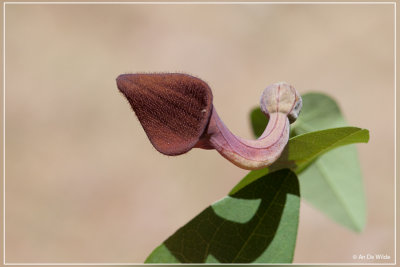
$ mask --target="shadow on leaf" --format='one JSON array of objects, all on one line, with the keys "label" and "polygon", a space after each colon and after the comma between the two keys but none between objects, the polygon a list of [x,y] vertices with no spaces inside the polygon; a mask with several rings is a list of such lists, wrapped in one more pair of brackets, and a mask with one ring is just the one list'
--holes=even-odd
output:
[{"label": "shadow on leaf", "polygon": [[287,168],[267,175],[248,185],[234,194],[224,198],[210,206],[171,236],[160,246],[153,251],[146,261],[147,263],[162,262],[203,263],[240,263],[263,262],[285,263],[292,262],[297,232],[299,208],[299,185],[296,175]]}]

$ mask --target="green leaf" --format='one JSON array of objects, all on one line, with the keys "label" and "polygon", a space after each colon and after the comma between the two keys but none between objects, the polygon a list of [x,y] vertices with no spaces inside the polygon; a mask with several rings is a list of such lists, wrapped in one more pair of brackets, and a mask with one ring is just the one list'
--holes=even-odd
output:
[{"label": "green leaf", "polygon": [[[366,222],[366,210],[365,195],[360,167],[356,148],[354,145],[339,148],[318,159],[315,163],[303,172],[300,176],[302,190],[304,189],[304,198],[337,222],[355,231],[359,232],[364,229]],[[331,127],[348,126],[338,106],[334,100],[328,96],[317,93],[311,93],[304,96],[304,111],[301,118],[295,124],[294,131],[299,134],[311,131],[325,129]]]},{"label": "green leaf", "polygon": [[343,127],[313,132],[296,136],[290,139],[280,158],[269,167],[262,169],[249,172],[232,190],[229,194],[233,194],[242,188],[250,184],[261,177],[273,171],[285,168],[289,168],[297,173],[301,173],[305,169],[320,155],[340,146],[356,143],[367,143],[369,139],[369,134],[368,130],[354,127]]},{"label": "green leaf", "polygon": [[174,263],[178,262],[185,263],[290,263],[293,259],[297,233],[299,213],[299,185],[296,175],[287,168],[264,176],[233,194],[211,205],[171,236],[152,252],[145,263]]},{"label": "green leaf", "polygon": [[268,119],[263,113],[260,108],[256,108],[252,110],[250,114],[251,124],[253,132],[254,135],[258,137],[261,136],[265,129],[268,123]]},{"label": "green leaf", "polygon": [[303,102],[303,106],[300,115],[296,121],[292,126],[297,134],[332,128],[343,127],[348,126],[338,106],[334,100],[330,97],[326,95],[319,93],[309,93],[302,96]]},{"label": "green leaf", "polygon": [[[365,227],[366,219],[366,212],[365,195],[362,182],[362,177],[359,165],[357,152],[355,145],[338,148],[325,154],[317,159],[314,163],[307,168],[307,164],[297,168],[295,172],[299,174],[300,185],[303,198],[335,221],[355,231],[361,231]],[[328,96],[317,93],[310,93],[302,96],[303,100],[303,107],[299,117],[296,122],[292,125],[292,131],[296,134],[303,134],[309,132],[316,131],[328,128],[346,126],[347,124],[338,106],[333,99]],[[367,129],[349,138],[355,138],[351,143],[364,142],[368,141],[369,135]],[[242,180],[255,180],[261,175],[268,173],[268,170],[258,170],[260,171],[251,172]],[[258,114],[258,120],[264,119],[264,115],[258,113],[253,111],[252,114]],[[256,122],[252,115],[251,119],[252,123]],[[254,127],[259,127],[260,123],[258,121]],[[292,147],[292,139],[287,146]]]}]

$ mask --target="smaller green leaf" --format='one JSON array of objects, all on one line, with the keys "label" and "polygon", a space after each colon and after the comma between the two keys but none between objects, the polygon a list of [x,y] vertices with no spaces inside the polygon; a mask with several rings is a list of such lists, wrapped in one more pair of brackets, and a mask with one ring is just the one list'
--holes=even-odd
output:
[{"label": "smaller green leaf", "polygon": [[[253,133],[257,138],[261,136],[265,129],[269,121],[268,117],[263,113],[259,107],[257,107],[252,110],[250,114],[251,130],[252,128]],[[293,129],[293,127],[291,127],[290,132],[290,136],[294,136],[295,135]]]},{"label": "smaller green leaf", "polygon": [[338,128],[330,129],[299,135],[290,139],[280,158],[273,164],[269,167],[260,170],[252,171],[247,175],[234,187],[230,193],[230,195],[265,175],[271,171],[273,171],[285,168],[289,168],[299,174],[303,170],[319,156],[331,150],[340,146],[357,143],[367,143],[369,139],[369,131],[365,129],[361,129],[356,127],[342,127]]},{"label": "smaller green leaf", "polygon": [[298,180],[295,174],[289,170],[285,169],[267,175],[255,182],[239,190],[235,194],[226,197],[210,206],[177,231],[152,252],[146,260],[146,263],[278,263],[292,263],[297,234],[300,202]]},{"label": "smaller green leaf", "polygon": [[261,136],[265,129],[267,125],[269,120],[268,119],[261,110],[260,108],[256,108],[252,110],[250,115],[252,130],[253,130],[253,134],[257,137]]}]

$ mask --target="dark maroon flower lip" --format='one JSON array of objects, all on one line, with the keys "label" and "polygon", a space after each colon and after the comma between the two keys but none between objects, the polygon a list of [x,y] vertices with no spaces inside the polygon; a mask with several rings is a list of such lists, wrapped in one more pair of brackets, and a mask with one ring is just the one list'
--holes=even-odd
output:
[{"label": "dark maroon flower lip", "polygon": [[236,136],[228,129],[219,117],[212,103],[213,97],[210,87],[203,80],[187,74],[177,73],[169,73],[151,74],[138,73],[134,74],[122,74],[117,79],[117,88],[122,92],[129,102],[153,146],[160,152],[166,155],[179,155],[187,152],[195,147],[205,149],[215,149],[224,157],[239,167],[250,170],[263,168],[270,165],[279,158],[288,141],[290,124],[295,121],[301,109],[302,103],[301,97],[291,85],[283,82],[268,86],[264,91],[261,97],[261,109],[269,118],[269,122],[262,136],[256,140],[246,140]]},{"label": "dark maroon flower lip", "polygon": [[160,152],[167,155],[179,155],[187,152],[194,147],[205,130],[211,115],[212,105],[212,93],[207,83],[195,77],[185,74],[177,73],[155,74],[139,74],[123,74],[117,77],[117,86],[127,99],[143,127],[149,139],[155,148]]}]

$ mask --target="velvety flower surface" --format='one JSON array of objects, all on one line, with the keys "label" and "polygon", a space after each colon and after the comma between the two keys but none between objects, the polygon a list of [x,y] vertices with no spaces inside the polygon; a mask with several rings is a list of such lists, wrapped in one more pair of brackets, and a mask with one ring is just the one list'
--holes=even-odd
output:
[{"label": "velvety flower surface", "polygon": [[117,87],[124,94],[138,118],[153,146],[160,152],[167,155],[177,155],[185,153],[194,147],[205,130],[211,115],[212,107],[212,93],[207,83],[195,77],[185,74],[178,73],[158,74],[142,74],[126,74],[120,75],[117,79]]}]

